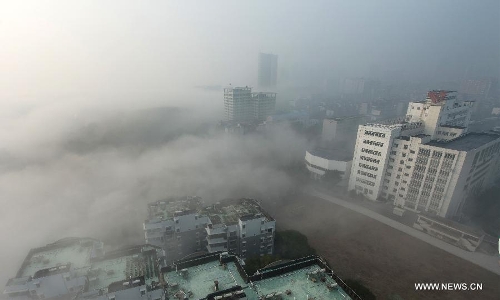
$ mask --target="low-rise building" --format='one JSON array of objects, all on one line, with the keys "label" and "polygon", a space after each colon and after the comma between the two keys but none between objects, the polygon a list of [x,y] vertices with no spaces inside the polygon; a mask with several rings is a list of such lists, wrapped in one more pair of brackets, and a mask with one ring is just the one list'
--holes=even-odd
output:
[{"label": "low-rise building", "polygon": [[246,274],[242,262],[238,257],[224,253],[210,254],[190,260],[179,261],[169,266],[162,268],[162,273],[165,281],[168,286],[167,295],[168,299],[184,299],[188,298],[214,300],[241,299],[341,299],[361,299],[355,292],[340,279],[321,257],[311,256],[267,267],[258,271],[252,275]]},{"label": "low-rise building", "polygon": [[163,259],[164,253],[159,247],[148,245],[131,247],[107,253],[104,252],[102,242],[89,238],[66,238],[43,247],[32,249],[27,256],[15,277],[8,281],[3,293],[10,299],[22,300],[35,299],[55,300],[64,299],[85,299],[106,300],[139,299],[143,298],[155,300],[165,300],[160,269],[166,265]]},{"label": "low-rise building", "polygon": [[147,243],[161,247],[166,251],[167,262],[171,262],[197,252],[208,252],[227,251],[243,258],[259,255],[272,254],[274,249],[275,220],[264,211],[256,200],[250,199],[228,200],[221,201],[211,205],[203,205],[200,197],[185,197],[181,198],[173,198],[149,204],[149,218],[144,223],[145,237]]},{"label": "low-rise building", "polygon": [[315,179],[321,179],[330,172],[338,172],[341,178],[345,182],[347,182],[350,174],[352,161],[352,153],[349,153],[342,149],[326,149],[318,148],[316,149],[306,151],[305,161],[307,169],[311,172],[311,176]]},{"label": "low-rise building", "polygon": [[432,216],[418,215],[418,218],[413,227],[435,237],[451,244],[472,252],[476,251],[479,246],[485,237],[485,233],[481,230],[471,228],[444,218],[440,218],[436,216]]},{"label": "low-rise building", "polygon": [[129,247],[106,253],[102,250],[104,246],[100,241],[88,238],[68,238],[30,251],[15,278],[9,280],[3,292],[7,299],[20,300],[40,299],[49,300],[71,299],[78,300],[117,300],[146,299],[157,300],[180,299],[220,300],[227,299],[279,299],[291,297],[298,299],[361,299],[358,295],[340,279],[321,257],[311,256],[285,262],[278,262],[259,270],[255,274],[249,275],[244,271],[244,262],[238,257],[227,252],[222,252],[200,255],[195,258],[179,260],[167,265],[163,258],[164,252],[159,248],[149,245]]}]

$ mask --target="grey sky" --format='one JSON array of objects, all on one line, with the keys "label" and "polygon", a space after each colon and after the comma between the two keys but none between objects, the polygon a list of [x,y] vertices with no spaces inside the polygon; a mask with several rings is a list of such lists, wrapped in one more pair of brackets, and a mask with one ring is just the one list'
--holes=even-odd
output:
[{"label": "grey sky", "polygon": [[0,95],[5,96],[41,96],[82,95],[165,94],[198,84],[255,84],[257,52],[262,51],[280,54],[280,69],[306,65],[325,68],[346,76],[364,76],[371,65],[376,64],[388,69],[402,69],[413,77],[435,75],[438,68],[446,78],[460,78],[468,66],[477,65],[488,75],[499,74],[500,2],[493,0],[469,1],[451,0],[443,1],[182,1],[2,1],[0,7]]}]

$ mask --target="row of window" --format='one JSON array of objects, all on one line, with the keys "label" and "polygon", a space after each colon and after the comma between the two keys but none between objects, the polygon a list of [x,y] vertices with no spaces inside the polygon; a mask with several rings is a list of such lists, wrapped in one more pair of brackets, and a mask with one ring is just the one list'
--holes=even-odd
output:
[{"label": "row of window", "polygon": [[375,186],[375,182],[374,182],[367,180],[357,177],[356,178],[356,182],[358,182],[371,186]]},{"label": "row of window", "polygon": [[366,161],[378,164],[380,163],[380,160],[378,159],[376,159],[364,156],[360,156],[361,159]]},{"label": "row of window", "polygon": [[373,166],[368,165],[363,163],[359,163],[359,167],[375,171],[378,171],[378,168]]},{"label": "row of window", "polygon": [[385,138],[385,133],[376,132],[367,130],[365,130],[365,135],[375,136],[383,138]]},{"label": "row of window", "polygon": [[475,165],[477,161],[480,161],[484,159],[489,158],[489,156],[500,151],[500,143],[496,143],[496,144],[490,146],[478,153],[476,153],[476,154],[473,161],[473,165]]},{"label": "row of window", "polygon": [[358,170],[357,173],[361,175],[376,179],[377,176],[374,174],[360,170]]},{"label": "row of window", "polygon": [[365,144],[372,145],[380,147],[383,147],[384,145],[384,143],[380,142],[373,141],[369,140],[364,140],[363,143]]},{"label": "row of window", "polygon": [[458,134],[456,133],[454,133],[446,131],[437,131],[437,134],[440,135],[454,137]]},{"label": "row of window", "polygon": [[372,155],[381,156],[381,152],[379,151],[363,148],[360,150],[365,153],[371,154]]}]

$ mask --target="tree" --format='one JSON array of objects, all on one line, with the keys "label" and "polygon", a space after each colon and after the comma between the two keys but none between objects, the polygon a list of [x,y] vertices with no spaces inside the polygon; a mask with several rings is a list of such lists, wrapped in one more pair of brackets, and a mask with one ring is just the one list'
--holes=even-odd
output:
[{"label": "tree", "polygon": [[293,230],[288,230],[284,231],[279,231],[276,233],[275,246],[275,253],[280,257],[286,259],[296,259],[307,256],[316,254],[316,250],[308,244],[308,240],[306,236],[297,231]]},{"label": "tree", "polygon": [[311,247],[308,243],[307,237],[299,232],[294,230],[287,230],[285,231],[277,231],[275,241],[275,255],[267,255],[261,256],[259,255],[247,258],[245,261],[245,271],[250,275],[254,274],[258,270],[270,264],[279,260],[292,260],[316,254],[315,249]]},{"label": "tree", "polygon": [[262,256],[258,255],[249,258],[245,260],[245,270],[247,274],[252,275],[258,270],[265,267],[270,264],[276,261],[280,260],[278,256],[268,255],[266,255]]}]

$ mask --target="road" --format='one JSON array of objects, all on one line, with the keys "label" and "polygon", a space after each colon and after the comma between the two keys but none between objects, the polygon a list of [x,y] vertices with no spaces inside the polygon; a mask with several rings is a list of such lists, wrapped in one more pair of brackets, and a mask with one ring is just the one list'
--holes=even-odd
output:
[{"label": "road", "polygon": [[355,204],[332,196],[313,189],[307,189],[304,191],[308,194],[336,204],[364,215],[405,233],[411,236],[419,239],[429,244],[468,261],[494,273],[500,275],[500,265],[497,257],[475,252],[466,251],[424,233],[411,227],[405,225],[387,217]]}]

